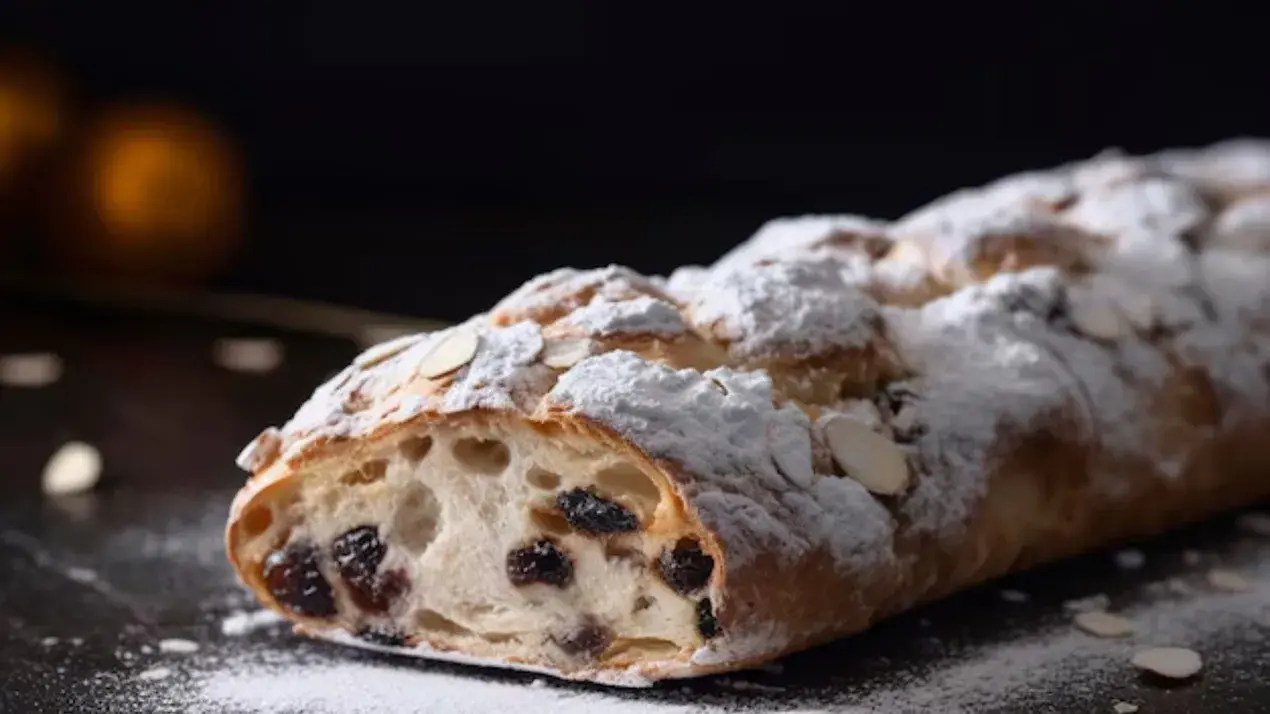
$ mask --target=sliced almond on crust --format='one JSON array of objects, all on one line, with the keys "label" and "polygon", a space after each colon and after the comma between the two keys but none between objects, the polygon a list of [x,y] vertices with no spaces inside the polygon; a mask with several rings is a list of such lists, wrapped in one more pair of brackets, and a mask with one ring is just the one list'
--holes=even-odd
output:
[{"label": "sliced almond on crust", "polygon": [[1079,292],[1073,291],[1069,295],[1069,307],[1068,314],[1074,327],[1083,334],[1096,339],[1114,340],[1130,333],[1130,323],[1109,300],[1101,299],[1094,295],[1083,291]]},{"label": "sliced almond on crust", "polygon": [[878,434],[859,421],[840,415],[832,415],[824,420],[822,429],[834,459],[847,475],[858,482],[871,492],[880,495],[896,495],[903,492],[909,485],[910,475],[905,455],[892,441]]},{"label": "sliced almond on crust", "polygon": [[443,376],[455,371],[468,364],[475,357],[479,343],[479,336],[471,329],[458,329],[443,339],[424,356],[419,365],[417,372],[420,376],[431,379]]},{"label": "sliced almond on crust", "polygon": [[242,470],[253,473],[266,466],[274,460],[280,452],[282,443],[281,433],[276,427],[268,427],[262,432],[240,452],[235,462]]},{"label": "sliced almond on crust", "polygon": [[593,354],[594,342],[589,339],[573,339],[569,340],[551,341],[546,342],[541,360],[546,366],[557,369],[567,369]]},{"label": "sliced almond on crust", "polygon": [[1234,571],[1222,569],[1213,569],[1208,572],[1206,577],[1209,584],[1215,589],[1235,593],[1244,593],[1254,591],[1254,585],[1243,576]]},{"label": "sliced almond on crust", "polygon": [[394,339],[371,346],[353,360],[353,364],[358,368],[365,369],[383,362],[395,356],[417,344],[423,339],[424,335],[405,335]]},{"label": "sliced almond on crust", "polygon": [[1072,621],[1078,628],[1090,634],[1100,637],[1122,637],[1134,633],[1135,625],[1128,619],[1109,613],[1101,611],[1090,611],[1076,614]]},{"label": "sliced almond on crust", "polygon": [[1161,676],[1173,679],[1187,679],[1198,673],[1202,668],[1202,661],[1199,654],[1190,649],[1175,647],[1156,647],[1139,651],[1134,654],[1131,661],[1135,667]]}]

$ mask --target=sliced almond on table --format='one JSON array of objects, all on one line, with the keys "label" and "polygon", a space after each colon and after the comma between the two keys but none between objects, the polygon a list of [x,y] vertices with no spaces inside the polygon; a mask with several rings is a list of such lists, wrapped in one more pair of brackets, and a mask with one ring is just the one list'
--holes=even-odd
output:
[{"label": "sliced almond on table", "polygon": [[214,359],[220,366],[229,370],[247,373],[264,373],[272,371],[280,365],[283,359],[283,346],[278,340],[266,338],[225,338],[217,340],[213,347]]},{"label": "sliced almond on table", "polygon": [[67,442],[49,460],[43,470],[41,481],[43,493],[52,496],[63,496],[81,493],[92,489],[99,480],[102,468],[101,455],[95,447],[82,442]]},{"label": "sliced almond on table", "polygon": [[1122,637],[1134,633],[1135,625],[1128,619],[1109,613],[1101,611],[1089,611],[1076,614],[1073,619],[1074,624],[1080,629],[1090,634],[1100,637]]},{"label": "sliced almond on table", "polygon": [[443,376],[455,371],[468,364],[475,357],[479,343],[479,337],[473,330],[459,328],[440,340],[419,363],[418,374],[425,378],[431,379]]},{"label": "sliced almond on table", "polygon": [[822,426],[825,438],[835,461],[847,474],[871,492],[880,495],[896,495],[903,492],[910,484],[910,473],[904,453],[890,440],[878,434],[861,422],[841,415],[832,415],[825,419]]},{"label": "sliced almond on table", "polygon": [[1216,589],[1234,593],[1241,593],[1250,592],[1255,589],[1253,584],[1239,573],[1224,569],[1212,569],[1207,574],[1206,579],[1211,586]]},{"label": "sliced almond on table", "polygon": [[352,361],[355,366],[362,369],[366,369],[387,360],[416,345],[423,339],[425,335],[408,335],[389,340],[372,346],[364,351]]},{"label": "sliced almond on table", "polygon": [[62,371],[62,361],[56,354],[41,352],[37,353],[13,354],[0,356],[0,385],[11,387],[34,388],[46,386],[55,382],[60,378]]},{"label": "sliced almond on table", "polygon": [[1134,654],[1131,661],[1134,667],[1171,679],[1187,679],[1198,673],[1202,668],[1202,660],[1199,654],[1192,650],[1186,648],[1172,647],[1156,647],[1138,651]]},{"label": "sliced almond on table", "polygon": [[595,345],[591,339],[576,339],[574,340],[548,341],[545,345],[542,357],[542,361],[546,366],[557,369],[567,369],[592,355]]}]

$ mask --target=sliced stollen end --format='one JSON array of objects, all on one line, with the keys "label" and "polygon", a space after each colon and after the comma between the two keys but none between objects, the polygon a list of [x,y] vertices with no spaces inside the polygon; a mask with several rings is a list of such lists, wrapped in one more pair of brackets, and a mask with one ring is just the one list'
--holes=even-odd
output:
[{"label": "sliced stollen end", "polygon": [[465,417],[409,424],[378,439],[310,461],[296,472],[279,460],[254,480],[263,485],[236,501],[227,536],[231,555],[241,577],[265,602],[309,632],[326,636],[340,630],[373,645],[420,649],[418,653],[455,652],[484,661],[513,662],[592,680],[597,672],[651,669],[691,670],[691,656],[722,633],[722,613],[715,611],[726,580],[718,539],[695,516],[667,475],[645,456],[605,431],[568,419],[529,421],[509,415],[474,413]]},{"label": "sliced stollen end", "polygon": [[333,442],[302,460],[275,459],[249,482],[235,501],[226,539],[235,569],[261,600],[314,635],[349,638],[426,657],[448,652],[485,663],[531,668],[565,677],[625,684],[735,669],[823,640],[826,620],[849,630],[864,628],[875,613],[830,588],[814,593],[770,591],[773,574],[797,580],[813,572],[847,581],[866,569],[879,575],[858,594],[876,601],[895,584],[891,516],[857,481],[815,472],[811,459],[812,424],[798,407],[776,405],[769,380],[760,373],[678,370],[621,350],[583,359],[565,372],[533,413],[485,409],[445,414],[427,409],[411,420],[375,430],[364,438]]}]

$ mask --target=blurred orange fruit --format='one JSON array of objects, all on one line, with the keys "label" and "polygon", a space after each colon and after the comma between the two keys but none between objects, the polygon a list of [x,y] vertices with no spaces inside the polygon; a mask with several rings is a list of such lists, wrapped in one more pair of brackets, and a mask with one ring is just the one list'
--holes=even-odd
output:
[{"label": "blurred orange fruit", "polygon": [[88,130],[64,190],[65,206],[55,206],[61,225],[58,255],[72,268],[93,270],[100,277],[126,277],[178,282],[208,277],[225,264],[239,243],[244,197],[243,175],[236,149],[211,123],[188,111],[177,107],[151,106],[116,109],[104,115]]}]

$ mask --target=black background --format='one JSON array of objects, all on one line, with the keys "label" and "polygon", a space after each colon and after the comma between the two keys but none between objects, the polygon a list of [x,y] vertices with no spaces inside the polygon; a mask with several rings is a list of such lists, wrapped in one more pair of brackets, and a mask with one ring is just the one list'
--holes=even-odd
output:
[{"label": "black background", "polygon": [[465,2],[76,2],[0,0],[0,41],[39,48],[73,77],[80,103],[156,97],[187,103],[218,121],[244,150],[250,173],[250,240],[221,285],[455,319],[479,310],[532,274],[558,266],[624,263],[649,273],[711,259],[774,214],[851,211],[892,218],[945,191],[1019,169],[1049,165],[1117,145],[1134,152],[1270,132],[1270,108],[1262,22],[1214,3],[820,3],[709,4]]}]

